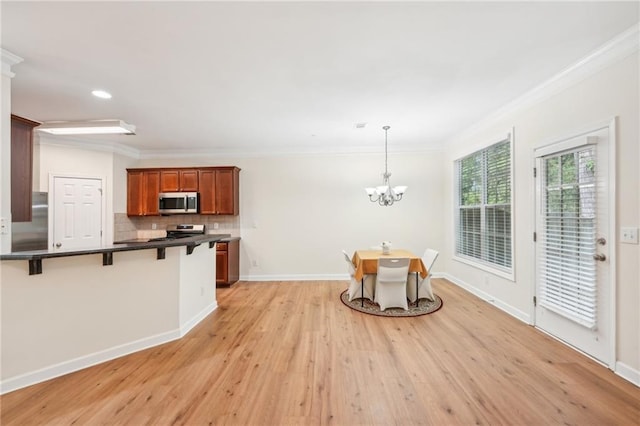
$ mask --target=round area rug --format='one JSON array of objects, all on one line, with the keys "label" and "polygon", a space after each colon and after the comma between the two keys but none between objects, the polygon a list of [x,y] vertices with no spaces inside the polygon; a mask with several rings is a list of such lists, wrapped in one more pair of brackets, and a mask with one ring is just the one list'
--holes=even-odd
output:
[{"label": "round area rug", "polygon": [[417,308],[415,303],[409,302],[408,310],[406,311],[401,308],[388,308],[384,311],[381,311],[379,305],[373,302],[368,299],[364,299],[364,306],[362,306],[362,299],[355,299],[350,302],[348,299],[347,289],[340,296],[341,301],[348,307],[357,311],[373,315],[389,317],[411,317],[429,314],[438,311],[443,305],[443,301],[438,295],[434,294],[434,300],[433,302],[427,299],[420,299]]}]

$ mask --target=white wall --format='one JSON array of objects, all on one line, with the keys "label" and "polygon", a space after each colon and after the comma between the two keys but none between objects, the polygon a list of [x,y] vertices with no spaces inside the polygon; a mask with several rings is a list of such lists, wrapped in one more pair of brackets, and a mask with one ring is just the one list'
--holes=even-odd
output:
[{"label": "white wall", "polygon": [[388,239],[397,247],[407,248],[421,255],[427,246],[440,250],[443,246],[443,230],[441,225],[447,211],[442,205],[444,169],[441,152],[407,154],[389,153],[389,167],[392,185],[409,185],[404,199],[390,207],[382,207],[369,201],[363,188],[381,184],[384,165],[384,154],[328,155],[254,158],[146,160],[139,163],[141,167],[164,166],[184,166],[233,165],[240,167],[241,265],[241,278],[257,280],[335,278],[347,277],[341,249],[351,251],[360,248],[367,248]]},{"label": "white wall", "polygon": [[131,157],[115,153],[113,159],[113,213],[126,213],[127,209],[127,194],[126,190],[127,186],[127,174],[126,169],[136,167],[138,160]]},{"label": "white wall", "polygon": [[[180,275],[179,298],[179,321],[182,328],[189,329],[212,311],[212,307],[217,307],[215,275],[216,267],[216,247],[208,248],[210,244],[206,243],[196,247],[190,255],[184,255],[179,258],[180,263],[179,268]],[[179,247],[177,251],[186,251],[186,247]]]},{"label": "white wall", "polygon": [[[638,56],[637,49],[635,54],[534,105],[510,113],[488,125],[453,142],[446,156],[445,185],[446,189],[444,202],[451,214],[444,215],[446,249],[440,259],[442,268],[453,277],[473,287],[476,292],[485,294],[502,307],[530,321],[533,317],[532,297],[534,290],[534,245],[532,241],[534,226],[534,182],[532,174],[534,148],[592,125],[618,116],[616,190],[617,226],[639,226],[640,178],[636,161],[639,157],[639,116]],[[515,130],[514,165],[515,227],[515,282],[489,274],[488,284],[482,283],[486,272],[452,259],[453,247],[453,161],[462,156],[496,141],[494,135],[503,134],[513,126]],[[639,311],[640,291],[639,246],[619,243],[615,246],[617,253],[615,264],[617,279],[617,359],[624,370],[640,372],[640,320]]]}]

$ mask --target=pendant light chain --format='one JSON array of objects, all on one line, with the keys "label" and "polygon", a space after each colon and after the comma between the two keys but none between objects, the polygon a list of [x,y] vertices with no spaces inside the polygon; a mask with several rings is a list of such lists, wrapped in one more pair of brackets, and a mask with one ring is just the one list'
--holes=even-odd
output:
[{"label": "pendant light chain", "polygon": [[388,174],[388,150],[387,145],[388,145],[387,141],[387,137],[388,129],[391,127],[389,126],[384,126],[383,128],[385,131],[385,176],[389,175]]}]

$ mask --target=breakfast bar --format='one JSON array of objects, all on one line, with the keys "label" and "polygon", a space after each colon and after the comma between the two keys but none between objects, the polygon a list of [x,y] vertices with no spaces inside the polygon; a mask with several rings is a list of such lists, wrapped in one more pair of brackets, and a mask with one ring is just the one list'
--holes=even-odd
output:
[{"label": "breakfast bar", "polygon": [[167,247],[185,246],[187,255],[191,254],[196,246],[208,242],[209,248],[213,248],[216,241],[229,240],[230,234],[205,234],[177,240],[154,241],[144,240],[132,242],[126,242],[89,249],[67,250],[40,250],[16,252],[5,254],[0,254],[0,260],[27,260],[29,267],[29,275],[42,274],[42,260],[63,257],[98,254],[102,255],[103,265],[113,265],[113,252],[121,252],[141,250],[157,249],[157,259],[165,259],[165,252]]},{"label": "breakfast bar", "polygon": [[0,254],[2,353],[2,391],[5,392],[65,374],[102,362],[180,338],[217,308],[216,289],[216,243],[230,236],[205,234],[174,240],[118,244],[83,250],[53,251],[43,250]]}]

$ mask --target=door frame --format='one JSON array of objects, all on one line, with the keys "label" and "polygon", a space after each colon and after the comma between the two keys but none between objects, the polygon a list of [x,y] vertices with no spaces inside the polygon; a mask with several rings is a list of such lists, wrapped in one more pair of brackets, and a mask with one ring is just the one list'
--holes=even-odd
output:
[{"label": "door frame", "polygon": [[[49,173],[49,195],[48,204],[49,208],[48,221],[48,240],[50,244],[54,244],[54,211],[53,206],[55,206],[55,178],[90,179],[99,180],[101,183],[102,192],[101,203],[101,219],[100,223],[101,229],[101,245],[105,245],[107,240],[105,231],[106,227],[106,178],[103,176],[96,176],[76,174],[56,173]],[[52,249],[51,245],[48,249]]]},{"label": "door frame", "polygon": [[[609,354],[607,365],[611,370],[615,371],[617,356],[616,347],[617,343],[617,283],[616,279],[617,263],[617,246],[618,240],[616,230],[616,220],[617,214],[616,203],[617,197],[616,182],[617,172],[616,168],[617,136],[617,116],[582,127],[559,137],[548,138],[533,147],[531,160],[532,168],[536,168],[536,159],[535,150],[542,148],[549,147],[567,140],[586,135],[599,130],[608,129],[609,139],[607,172],[608,184],[608,198],[609,220],[608,230],[610,267],[608,276],[610,287],[610,297],[609,304],[610,324],[608,332],[610,333]],[[538,284],[537,267],[538,258],[536,244],[532,239],[532,245],[534,256],[534,261],[532,265],[532,274],[534,278],[531,285],[531,301],[536,296]],[[531,183],[534,188],[532,195],[532,203],[534,209],[533,232],[539,232],[536,228],[536,221],[537,197],[539,188],[532,172],[531,177]],[[535,306],[532,302],[530,310],[531,325],[544,332],[536,326]],[[560,341],[557,337],[550,335]],[[582,352],[579,348],[574,348]]]}]

